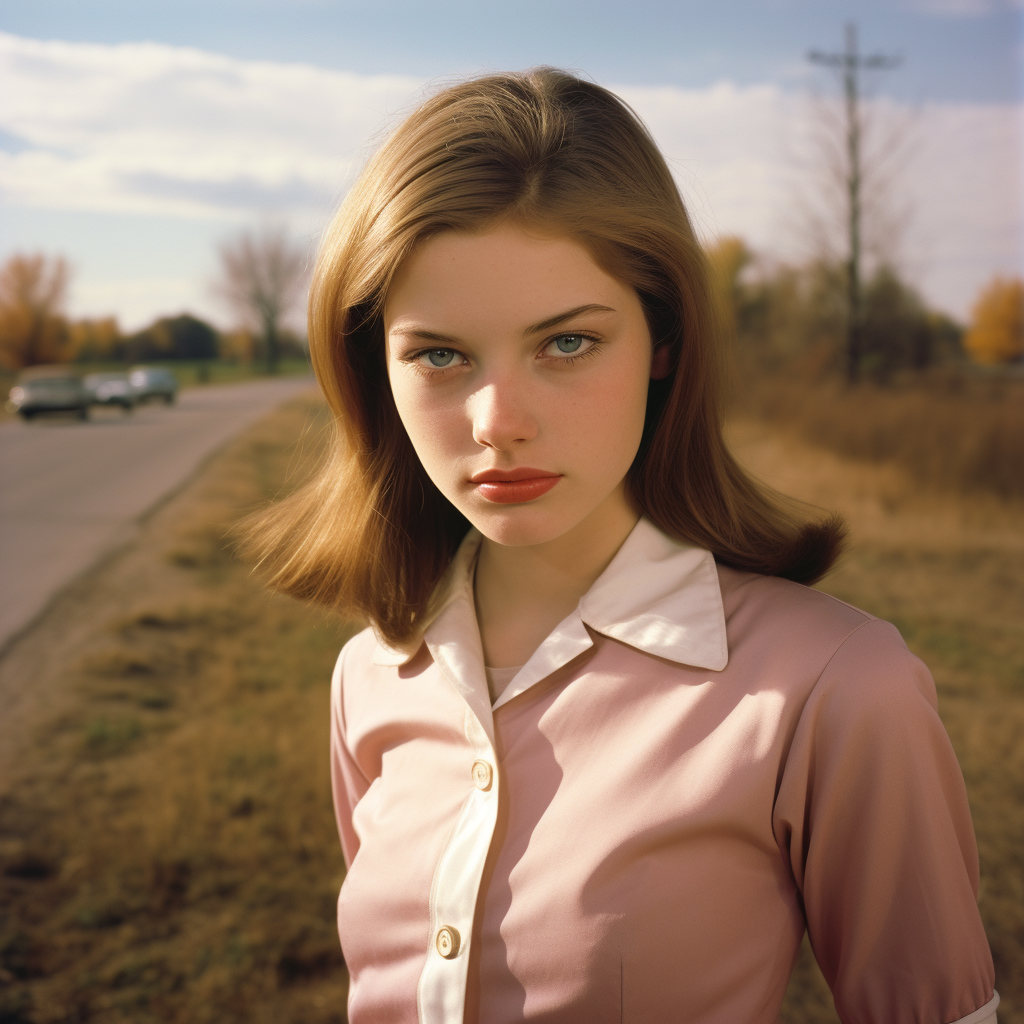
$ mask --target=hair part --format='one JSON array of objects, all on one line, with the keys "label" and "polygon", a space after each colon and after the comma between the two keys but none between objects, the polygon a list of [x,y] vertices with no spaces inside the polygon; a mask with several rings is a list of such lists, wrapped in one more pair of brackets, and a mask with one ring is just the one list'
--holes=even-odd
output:
[{"label": "hair part", "polygon": [[585,246],[602,269],[637,290],[655,343],[671,345],[674,368],[664,380],[651,380],[643,439],[627,477],[627,492],[634,507],[669,535],[709,549],[723,565],[807,583],[820,579],[838,556],[846,531],[837,514],[811,523],[740,469],[722,438],[724,328],[705,259],[669,170],[649,133],[632,110],[608,90],[555,69],[541,68],[522,73],[494,75],[454,85],[427,100],[404,121],[370,160],[324,235],[308,300],[311,363],[334,416],[336,439],[327,462],[307,486],[247,522],[248,543],[277,589],[370,621],[385,640],[400,645],[415,637],[429,600],[470,524],[428,478],[400,421],[388,383],[382,315],[387,291],[398,268],[418,244],[441,231],[481,232],[505,220],[572,238]]}]

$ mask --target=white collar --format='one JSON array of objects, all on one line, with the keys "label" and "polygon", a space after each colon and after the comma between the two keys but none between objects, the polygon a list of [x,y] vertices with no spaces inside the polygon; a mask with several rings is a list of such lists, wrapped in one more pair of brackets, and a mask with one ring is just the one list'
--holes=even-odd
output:
[{"label": "white collar", "polygon": [[724,610],[715,561],[710,551],[671,539],[646,518],[641,518],[604,572],[580,601],[579,609],[582,620],[594,630],[645,652],[683,664],[721,672],[729,662]]},{"label": "white collar", "polygon": [[[727,667],[728,651],[723,605],[714,559],[709,551],[671,539],[646,518],[641,518],[612,560],[580,602],[577,611],[555,629],[557,633],[575,617],[595,631],[653,655],[687,665],[719,671]],[[425,638],[444,643],[436,628],[454,605],[473,610],[472,574],[482,537],[474,528],[466,535],[435,593],[432,608],[416,638],[400,648],[390,647],[378,639],[377,664],[401,665],[411,660]]]}]

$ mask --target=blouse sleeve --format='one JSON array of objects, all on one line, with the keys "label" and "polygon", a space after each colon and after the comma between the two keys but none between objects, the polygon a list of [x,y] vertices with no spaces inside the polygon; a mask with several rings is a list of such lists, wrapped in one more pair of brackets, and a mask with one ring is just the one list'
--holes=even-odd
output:
[{"label": "blouse sleeve", "polygon": [[966,1019],[973,1024],[995,1018],[994,968],[977,905],[979,873],[977,852],[963,778],[938,713],[934,683],[925,665],[909,652],[895,628],[875,618],[856,629],[839,648],[819,678],[800,716],[782,772],[773,820],[775,835],[788,858],[803,900],[810,942],[844,1024],[945,1024]]},{"label": "blouse sleeve", "polygon": [[331,695],[330,759],[332,790],[335,815],[346,865],[351,866],[359,847],[359,840],[352,823],[353,810],[369,787],[369,783],[350,752],[346,739],[343,678],[346,655],[352,644],[351,640],[342,650],[337,660],[332,678]]}]

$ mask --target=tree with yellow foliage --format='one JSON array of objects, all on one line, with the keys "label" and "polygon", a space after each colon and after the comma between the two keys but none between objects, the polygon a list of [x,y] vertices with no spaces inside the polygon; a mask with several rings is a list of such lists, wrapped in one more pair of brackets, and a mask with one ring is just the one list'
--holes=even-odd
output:
[{"label": "tree with yellow foliage", "polygon": [[63,310],[70,273],[67,262],[60,256],[49,259],[41,254],[30,255],[14,254],[0,269],[0,361],[14,369],[27,366],[60,361],[64,358],[68,330]]},{"label": "tree with yellow foliage", "polygon": [[96,319],[84,319],[70,324],[68,339],[68,354],[70,359],[78,362],[117,359],[123,339],[115,316]]},{"label": "tree with yellow foliage", "polygon": [[972,311],[972,324],[964,339],[964,346],[971,358],[978,363],[995,364],[1012,362],[1024,357],[1024,279],[1019,277],[1008,279],[997,276],[981,293]]},{"label": "tree with yellow foliage", "polygon": [[240,363],[247,364],[253,361],[257,348],[258,340],[251,331],[243,328],[220,335],[220,352],[221,358],[230,363]]},{"label": "tree with yellow foliage", "polygon": [[726,236],[720,238],[705,250],[712,272],[712,281],[723,312],[730,322],[734,322],[739,302],[740,276],[743,270],[751,263],[753,256],[743,240],[735,236]]}]

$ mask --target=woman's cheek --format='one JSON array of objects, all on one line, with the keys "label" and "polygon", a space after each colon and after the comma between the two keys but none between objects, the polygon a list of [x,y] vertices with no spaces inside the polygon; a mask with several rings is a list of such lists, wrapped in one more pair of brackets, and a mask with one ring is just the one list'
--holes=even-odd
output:
[{"label": "woman's cheek", "polygon": [[438,488],[450,499],[459,489],[461,482],[460,456],[465,456],[472,446],[472,431],[462,411],[425,403],[410,417],[411,423],[402,418],[415,450],[428,475]]},{"label": "woman's cheek", "polygon": [[610,477],[615,480],[603,479],[603,483],[618,483],[625,475],[639,448],[646,413],[647,379],[639,378],[632,366],[622,366],[619,372],[605,375],[586,396],[586,400],[564,404],[563,409],[565,435],[577,439],[580,446],[580,456],[589,466],[591,473],[603,478]]}]

